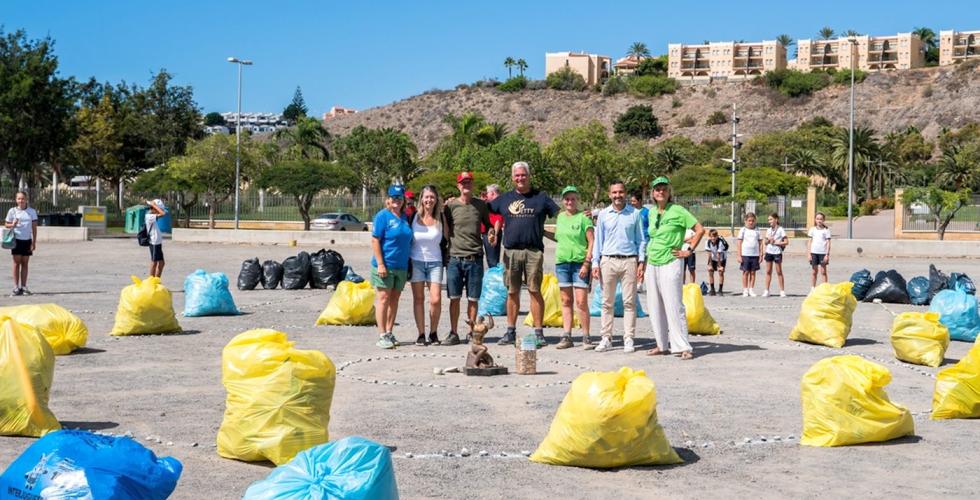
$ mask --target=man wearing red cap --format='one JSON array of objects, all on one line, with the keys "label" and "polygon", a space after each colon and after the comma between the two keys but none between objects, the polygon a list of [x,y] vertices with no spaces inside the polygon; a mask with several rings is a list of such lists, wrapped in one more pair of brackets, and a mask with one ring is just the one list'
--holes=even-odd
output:
[{"label": "man wearing red cap", "polygon": [[411,220],[417,212],[417,208],[415,205],[414,193],[410,190],[405,190],[405,204],[404,213],[405,217]]}]

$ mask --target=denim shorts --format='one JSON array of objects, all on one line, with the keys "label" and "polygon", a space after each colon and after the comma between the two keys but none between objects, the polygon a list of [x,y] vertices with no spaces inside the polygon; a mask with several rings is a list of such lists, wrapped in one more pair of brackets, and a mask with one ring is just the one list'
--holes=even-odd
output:
[{"label": "denim shorts", "polygon": [[484,271],[483,266],[483,257],[481,254],[479,257],[471,260],[466,258],[450,257],[447,269],[447,294],[450,299],[460,299],[465,287],[467,299],[471,301],[478,301],[481,295],[482,289]]},{"label": "denim shorts", "polygon": [[437,261],[431,262],[412,260],[412,271],[410,279],[410,283],[425,282],[438,284],[442,283],[443,268],[442,263]]},{"label": "denim shorts", "polygon": [[568,263],[560,263],[555,265],[555,274],[557,278],[559,287],[564,288],[571,287],[589,289],[591,275],[587,274],[586,278],[582,279],[579,274],[582,267],[583,263],[566,262]]}]

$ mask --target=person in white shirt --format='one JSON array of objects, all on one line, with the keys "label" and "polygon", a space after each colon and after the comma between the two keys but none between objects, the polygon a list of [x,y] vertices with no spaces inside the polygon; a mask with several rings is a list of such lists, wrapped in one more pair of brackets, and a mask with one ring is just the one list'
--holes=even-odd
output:
[{"label": "person in white shirt", "polygon": [[769,296],[769,289],[771,284],[773,268],[775,267],[780,293],[780,297],[785,297],[784,284],[784,278],[781,265],[784,250],[788,244],[788,238],[784,228],[779,225],[779,215],[774,212],[769,215],[768,220],[769,226],[766,231],[765,241],[766,243],[764,259],[766,263],[766,273],[765,288],[762,296],[765,297]]},{"label": "person in white shirt", "polygon": [[15,245],[11,250],[13,261],[13,276],[14,284],[12,295],[16,296],[25,295],[33,295],[27,287],[29,260],[36,248],[38,219],[36,211],[28,205],[28,197],[26,192],[18,191],[15,196],[16,205],[9,210],[6,216],[4,227],[13,232]]},{"label": "person in white shirt", "polygon": [[812,269],[811,280],[811,291],[816,285],[818,271],[818,267],[821,272],[824,284],[828,281],[828,269],[831,247],[831,233],[830,228],[825,225],[825,214],[821,212],[817,212],[815,219],[815,226],[810,228],[808,232],[808,236],[811,240],[810,245],[810,264]]},{"label": "person in white shirt", "polygon": [[145,223],[150,241],[149,252],[150,250],[150,276],[160,278],[165,264],[162,246],[163,239],[162,234],[158,226],[158,220],[167,215],[165,203],[160,199],[146,201],[149,208],[145,216],[144,224]]},{"label": "person in white shirt", "polygon": [[[444,267],[448,257],[448,244],[442,203],[434,185],[425,185],[420,192],[420,205],[410,222],[413,235],[413,239],[410,256],[412,269],[410,279],[413,298],[414,314],[418,333],[416,346],[441,345],[437,333],[437,328],[441,314],[441,287]],[[425,317],[425,286],[429,287],[429,310],[430,328],[426,338]]]},{"label": "person in white shirt", "polygon": [[742,273],[743,297],[756,296],[754,288],[756,273],[760,268],[760,244],[763,239],[762,235],[756,227],[756,215],[752,212],[748,212],[744,219],[745,226],[738,232],[736,248],[737,257]]}]

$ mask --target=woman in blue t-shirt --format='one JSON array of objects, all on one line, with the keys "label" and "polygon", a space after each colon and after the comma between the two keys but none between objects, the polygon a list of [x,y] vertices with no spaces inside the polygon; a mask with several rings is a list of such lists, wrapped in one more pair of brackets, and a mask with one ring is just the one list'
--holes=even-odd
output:
[{"label": "woman in blue t-shirt", "polygon": [[386,349],[393,349],[398,343],[392,332],[397,312],[398,302],[408,278],[409,260],[413,238],[413,233],[404,214],[405,202],[404,186],[394,185],[389,187],[385,207],[376,214],[373,220],[372,241],[373,255],[372,259],[371,282],[376,289],[375,315],[380,338],[376,346]]}]

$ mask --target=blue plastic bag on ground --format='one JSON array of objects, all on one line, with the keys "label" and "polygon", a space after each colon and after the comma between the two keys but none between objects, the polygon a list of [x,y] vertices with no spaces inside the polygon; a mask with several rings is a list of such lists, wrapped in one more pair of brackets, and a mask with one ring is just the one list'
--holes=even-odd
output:
[{"label": "blue plastic bag on ground", "polygon": [[[600,283],[596,282],[593,289],[593,293],[590,302],[590,316],[595,317],[601,317],[602,303],[602,291]],[[614,305],[614,317],[623,317],[624,313],[624,306],[622,296],[622,288],[621,284],[617,283],[616,295]],[[647,317],[647,313],[643,310],[642,303],[638,294],[635,300],[637,317],[640,318]]]},{"label": "blue plastic bag on ground", "polygon": [[111,499],[167,499],[174,490],[182,471],[182,464],[173,457],[157,458],[153,452],[130,438],[98,435],[86,431],[62,430],[47,434],[32,444],[9,466],[0,478],[0,498]]},{"label": "blue plastic bag on ground", "polygon": [[390,451],[384,446],[364,438],[353,436],[310,448],[297,454],[291,461],[274,469],[265,479],[253,483],[246,491],[243,500],[319,500],[323,499],[368,500],[397,500],[399,496]]},{"label": "blue plastic bag on ground", "polygon": [[201,268],[186,277],[184,282],[185,304],[184,316],[190,317],[203,316],[238,315],[240,313],[235,304],[229,289],[228,277],[223,273],[207,273]]},{"label": "blue plastic bag on ground", "polygon": [[952,340],[974,342],[980,330],[980,313],[978,313],[978,305],[977,298],[962,290],[947,290],[941,291],[934,296],[930,306],[930,311],[940,312],[940,322],[947,327]]},{"label": "blue plastic bag on ground", "polygon": [[355,283],[362,283],[364,280],[364,278],[358,274],[350,266],[346,266],[343,268],[344,280],[349,281]]},{"label": "blue plastic bag on ground", "polygon": [[907,292],[909,296],[911,304],[916,305],[927,305],[929,302],[929,288],[930,282],[928,278],[922,276],[918,276],[908,281],[907,286]]},{"label": "blue plastic bag on ground", "polygon": [[971,295],[976,295],[976,287],[971,278],[965,274],[955,272],[950,274],[948,285],[950,289],[959,289]]},{"label": "blue plastic bag on ground", "polygon": [[850,280],[854,285],[852,288],[852,293],[858,301],[862,301],[873,283],[873,279],[871,273],[867,269],[863,269],[852,274]]},{"label": "blue plastic bag on ground", "polygon": [[478,309],[478,314],[482,315],[501,316],[506,314],[506,306],[507,290],[503,281],[504,268],[502,264],[491,268],[486,271],[483,278],[483,284]]}]

